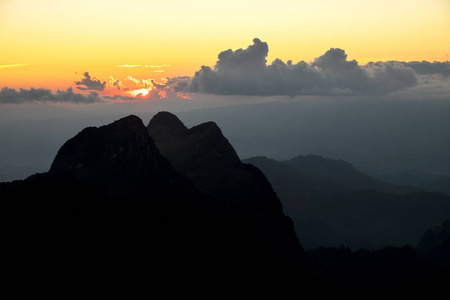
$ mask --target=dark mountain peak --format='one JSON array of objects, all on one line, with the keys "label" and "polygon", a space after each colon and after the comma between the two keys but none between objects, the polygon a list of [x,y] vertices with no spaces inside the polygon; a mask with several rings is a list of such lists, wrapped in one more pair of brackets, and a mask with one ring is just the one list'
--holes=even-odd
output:
[{"label": "dark mountain peak", "polygon": [[160,112],[151,119],[147,127],[148,132],[155,142],[158,148],[164,156],[168,158],[174,167],[181,172],[184,173],[196,170],[215,168],[217,169],[222,168],[227,165],[236,165],[241,163],[239,158],[234,149],[229,142],[223,135],[216,123],[212,122],[206,122],[188,129],[185,126],[175,115],[167,112]]},{"label": "dark mountain peak", "polygon": [[123,188],[127,190],[153,186],[157,188],[180,180],[180,176],[172,169],[169,162],[160,154],[155,145],[141,119],[131,115],[104,126],[86,128],[65,143],[58,152],[48,173],[59,173],[70,174],[76,178],[92,184],[98,185],[115,192]]},{"label": "dark mountain peak", "polygon": [[[186,130],[180,134],[176,132],[171,136],[158,134],[152,136],[158,149],[170,162],[172,166],[192,181],[195,186],[213,196],[221,203],[228,205],[234,210],[244,213],[252,223],[261,226],[254,234],[261,236],[270,247],[275,247],[281,256],[289,257],[288,248],[304,253],[295,232],[292,220],[283,213],[281,203],[267,179],[259,169],[251,165],[242,163],[234,149],[222,132],[218,125],[213,122],[206,122]],[[156,132],[158,123],[152,119],[148,126],[149,133]]]},{"label": "dark mountain peak", "polygon": [[206,122],[193,127],[190,129],[191,133],[195,133],[212,134],[222,135],[222,132],[219,127],[215,122],[211,121],[207,122]]},{"label": "dark mountain peak", "polygon": [[161,140],[175,136],[178,136],[184,133],[187,129],[185,125],[179,120],[177,116],[169,112],[162,111],[156,114],[150,121],[147,127],[148,133],[155,139]]},{"label": "dark mountain peak", "polygon": [[109,125],[105,125],[105,126],[114,127],[114,126],[117,127],[125,128],[126,127],[129,131],[131,128],[135,128],[142,127],[143,123],[141,119],[135,115],[131,115],[127,116],[115,121]]},{"label": "dark mountain peak", "polygon": [[[242,163],[234,149],[216,123],[210,121],[195,126],[185,131],[180,135],[175,134],[170,137],[158,135],[152,136],[157,147],[178,171],[193,181],[196,186],[221,199],[238,203],[242,205],[256,207],[268,214],[282,214],[281,204],[268,181],[259,169]],[[158,124],[152,119],[148,126],[149,132],[156,132],[154,127]],[[159,113],[153,118],[160,118]]]},{"label": "dark mountain peak", "polygon": [[210,164],[231,165],[239,165],[241,162],[236,152],[217,124],[210,121],[211,122],[206,122],[191,128],[186,132],[186,136],[192,144],[196,144],[196,154],[192,153],[199,161],[203,158],[208,160]]}]

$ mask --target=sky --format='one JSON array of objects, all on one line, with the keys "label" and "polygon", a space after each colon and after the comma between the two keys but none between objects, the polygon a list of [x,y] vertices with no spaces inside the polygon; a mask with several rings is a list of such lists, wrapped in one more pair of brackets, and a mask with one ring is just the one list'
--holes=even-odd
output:
[{"label": "sky", "polygon": [[[392,161],[397,161],[397,172],[411,167],[441,174],[450,174],[448,143],[450,139],[446,117],[450,111],[450,0],[339,0],[230,0],[226,1],[200,0],[183,1],[105,0],[0,0],[0,180],[11,180],[47,170],[58,150],[65,141],[87,126],[101,126],[129,114],[137,114],[146,124],[157,111],[166,110],[182,116],[185,124],[195,125],[205,121],[216,121],[242,158],[258,155],[287,159],[299,154],[318,154],[348,161],[365,170],[387,171],[386,167],[393,168]],[[396,160],[399,156],[410,160]]]},{"label": "sky", "polygon": [[446,85],[450,70],[450,0],[380,0],[376,1],[290,0],[271,1],[231,0],[225,2],[200,0],[184,1],[146,1],[132,0],[126,1],[84,0],[71,1],[41,0],[0,0],[0,75],[0,103],[47,102],[66,102],[85,103],[140,99],[192,98],[198,93],[220,95],[288,96],[307,95],[372,95],[395,93],[413,89],[425,82],[440,86]]}]

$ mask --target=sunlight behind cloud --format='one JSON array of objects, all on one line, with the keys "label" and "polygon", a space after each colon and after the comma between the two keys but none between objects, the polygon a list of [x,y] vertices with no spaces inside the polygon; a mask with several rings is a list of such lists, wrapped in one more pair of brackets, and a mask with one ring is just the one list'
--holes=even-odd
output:
[{"label": "sunlight behind cloud", "polygon": [[129,94],[134,97],[138,96],[140,94],[143,96],[147,96],[151,90],[152,88],[150,87],[148,88],[144,88],[136,90],[129,91],[128,94]]}]

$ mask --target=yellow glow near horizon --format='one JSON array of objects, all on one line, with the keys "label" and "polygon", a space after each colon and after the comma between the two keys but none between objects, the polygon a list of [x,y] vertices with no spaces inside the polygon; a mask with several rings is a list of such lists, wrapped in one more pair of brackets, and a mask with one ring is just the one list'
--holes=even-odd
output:
[{"label": "yellow glow near horizon", "polygon": [[[450,0],[380,0],[376,1],[288,0],[273,1],[263,0],[230,0],[226,2],[199,0],[184,1],[168,0],[161,2],[138,0],[123,1],[89,0],[66,1],[48,0],[5,0],[0,2],[0,65],[25,64],[19,68],[0,68],[0,86],[66,88],[74,82],[74,72],[89,71],[93,76],[106,81],[111,76],[117,78],[159,78],[167,76],[191,76],[203,65],[213,66],[220,52],[227,49],[246,48],[256,36],[269,44],[268,64],[276,58],[297,61],[302,60],[310,61],[332,47],[344,48],[350,59],[355,59],[362,64],[370,61],[389,60],[417,60],[440,61],[450,60]],[[145,65],[159,66],[170,65],[159,69],[145,68]],[[137,66],[133,68],[119,68],[118,65]]]},{"label": "yellow glow near horizon", "polygon": [[148,88],[143,88],[141,89],[130,91],[127,93],[131,95],[134,97],[135,97],[140,94],[143,96],[144,96],[148,95],[151,89],[152,88],[146,89]]},{"label": "yellow glow near horizon", "polygon": [[0,68],[4,68],[17,67],[24,66],[27,64],[13,64],[11,65],[0,65]]}]

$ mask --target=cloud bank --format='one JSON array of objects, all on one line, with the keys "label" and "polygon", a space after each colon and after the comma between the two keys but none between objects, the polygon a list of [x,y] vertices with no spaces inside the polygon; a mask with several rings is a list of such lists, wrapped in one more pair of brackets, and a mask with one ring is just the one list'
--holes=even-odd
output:
[{"label": "cloud bank", "polygon": [[4,104],[11,103],[17,104],[21,103],[42,102],[53,102],[76,103],[86,103],[102,102],[102,101],[97,92],[92,92],[87,95],[80,94],[78,93],[74,93],[72,88],[70,87],[66,90],[59,90],[55,93],[48,89],[39,88],[37,89],[33,88],[29,89],[22,89],[17,90],[12,88],[5,87],[0,90],[0,103]]},{"label": "cloud bank", "polygon": [[416,86],[418,82],[416,73],[412,67],[399,62],[378,62],[360,66],[356,60],[349,61],[344,50],[337,48],[331,48],[323,55],[310,62],[301,61],[295,64],[291,61],[284,62],[280,59],[276,59],[268,66],[266,59],[269,49],[267,43],[255,38],[252,44],[247,49],[227,50],[220,53],[214,68],[202,66],[189,81],[177,82],[174,86],[175,90],[179,91],[225,95],[251,95],[268,96],[287,95],[291,96],[304,95],[384,95],[411,87]]},{"label": "cloud bank", "polygon": [[439,75],[445,77],[450,77],[450,61],[440,62],[434,62],[420,61],[422,62],[417,61],[413,61],[411,62],[401,62],[404,66],[412,68],[417,74],[422,75]]}]

